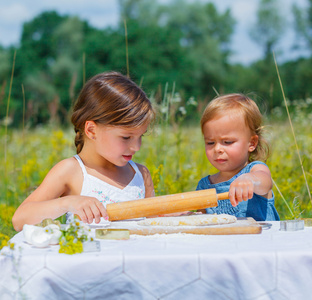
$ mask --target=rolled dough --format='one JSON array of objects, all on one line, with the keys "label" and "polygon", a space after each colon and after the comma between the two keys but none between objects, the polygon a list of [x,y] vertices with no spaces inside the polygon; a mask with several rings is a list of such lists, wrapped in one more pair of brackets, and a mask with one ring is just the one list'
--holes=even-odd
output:
[{"label": "rolled dough", "polygon": [[149,226],[192,226],[211,225],[215,225],[233,223],[237,221],[237,218],[234,216],[226,214],[204,214],[200,215],[181,216],[175,217],[168,217],[148,218],[137,222],[138,225]]}]

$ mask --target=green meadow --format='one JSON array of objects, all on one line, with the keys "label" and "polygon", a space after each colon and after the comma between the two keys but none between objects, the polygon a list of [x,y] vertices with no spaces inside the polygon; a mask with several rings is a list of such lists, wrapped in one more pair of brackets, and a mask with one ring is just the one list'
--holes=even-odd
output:
[{"label": "green meadow", "polygon": [[[248,65],[231,62],[232,50],[232,36],[235,31],[236,20],[230,9],[221,12],[213,3],[206,1],[170,1],[164,5],[161,1],[135,1],[125,0],[120,2],[119,21],[116,27],[96,28],[78,16],[62,15],[55,11],[45,11],[24,23],[19,44],[8,48],[0,46],[0,249],[15,233],[11,221],[14,211],[27,196],[38,187],[49,170],[59,161],[75,154],[74,131],[68,123],[71,108],[81,88],[88,78],[100,72],[114,70],[128,75],[141,86],[153,102],[158,118],[144,138],[141,150],[135,155],[134,160],[148,167],[152,175],[156,196],[195,190],[198,182],[201,178],[216,171],[209,164],[205,155],[199,123],[200,116],[208,101],[220,93],[242,92],[248,94],[252,91],[256,95],[250,95],[257,103],[264,116],[266,137],[271,147],[271,155],[267,161],[274,181],[275,205],[282,219],[292,219],[311,216],[311,160],[312,138],[311,129],[312,117],[311,82],[312,49],[311,38],[312,0],[303,9],[294,4],[292,11],[294,22],[290,25],[296,34],[296,51],[302,46],[305,52],[310,53],[305,57],[291,57],[279,64],[280,78],[274,52],[285,29],[284,18],[276,0],[260,1],[253,24],[249,24],[251,38],[259,45],[263,53],[262,58]],[[281,60],[282,51],[278,51],[277,60]],[[286,101],[281,81],[285,87]]]},{"label": "green meadow", "polygon": [[[41,127],[14,129],[3,125],[1,129],[1,143],[0,158],[2,162],[0,166],[1,179],[0,184],[0,242],[14,235],[11,219],[16,208],[41,182],[51,167],[59,161],[75,154],[73,129],[69,127],[64,128],[55,124]],[[270,168],[274,182],[275,204],[281,219],[291,219],[303,217],[312,217],[311,208],[311,194],[308,187],[311,186],[312,162],[311,156],[312,142],[311,124],[312,118],[312,99],[292,101],[288,106],[291,119],[291,124],[287,116],[285,106],[275,108],[272,113],[264,118],[266,137],[271,146],[271,155],[267,162]],[[144,137],[141,149],[135,156],[134,161],[148,166],[153,178],[156,195],[170,194],[195,190],[198,182],[201,178],[216,171],[209,164],[205,156],[204,145],[198,121],[187,126],[181,120],[187,118],[187,111],[176,105],[175,113],[168,114],[168,110],[158,110],[159,118]]]}]

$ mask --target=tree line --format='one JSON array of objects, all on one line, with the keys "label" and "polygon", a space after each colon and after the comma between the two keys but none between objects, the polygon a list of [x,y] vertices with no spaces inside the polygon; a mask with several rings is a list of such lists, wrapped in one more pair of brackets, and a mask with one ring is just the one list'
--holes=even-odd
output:
[{"label": "tree line", "polygon": [[[189,2],[185,0],[174,0],[165,5],[153,0],[119,0],[119,22],[117,26],[98,29],[76,16],[61,15],[54,11],[43,12],[30,21],[23,24],[22,35],[18,46],[5,48],[0,45],[0,119],[4,120],[6,116],[8,98],[10,93],[9,121],[15,125],[21,124],[23,118],[31,125],[44,124],[50,121],[67,124],[70,110],[84,82],[89,78],[99,72],[114,70],[128,75],[141,86],[154,101],[159,103],[168,95],[178,95],[184,104],[190,99],[197,99],[197,110],[192,110],[189,118],[196,118],[205,104],[217,94],[232,92],[254,93],[265,106],[268,112],[282,103],[281,91],[277,76],[272,53],[285,29],[285,21],[279,12],[280,0],[260,0],[255,23],[250,26],[250,35],[263,51],[263,58],[248,66],[230,63],[231,42],[236,22],[229,9],[220,13],[212,2]],[[312,75],[312,61],[310,56],[281,63],[279,68],[286,94],[290,101],[311,96],[312,87],[309,83]],[[294,5],[292,10],[294,14],[297,37],[307,50],[312,51],[312,0],[307,0],[308,9],[303,10]],[[13,61],[15,65],[12,89],[10,83]]]}]

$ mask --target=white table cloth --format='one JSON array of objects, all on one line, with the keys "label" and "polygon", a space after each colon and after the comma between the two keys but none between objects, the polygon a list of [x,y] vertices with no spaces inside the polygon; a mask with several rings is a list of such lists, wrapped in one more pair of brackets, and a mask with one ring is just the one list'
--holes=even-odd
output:
[{"label": "white table cloth", "polygon": [[312,228],[308,227],[300,231],[280,231],[279,222],[272,222],[272,229],[263,230],[261,234],[249,235],[229,235],[225,236],[180,234],[145,236],[132,235],[130,239],[125,241],[101,240],[101,251],[97,252],[68,255],[58,253],[59,245],[43,249],[35,248],[25,243],[22,234],[18,234],[12,239],[17,244],[13,253],[6,248],[1,251],[0,260],[0,299],[132,299],[223,299],[249,299],[258,300],[275,299],[311,299],[312,285]]}]

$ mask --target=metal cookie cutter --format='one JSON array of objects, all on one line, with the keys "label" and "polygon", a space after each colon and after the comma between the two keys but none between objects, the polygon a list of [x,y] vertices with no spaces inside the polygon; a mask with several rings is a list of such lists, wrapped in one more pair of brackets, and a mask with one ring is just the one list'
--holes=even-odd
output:
[{"label": "metal cookie cutter", "polygon": [[280,230],[283,231],[292,231],[303,230],[304,228],[304,220],[287,220],[283,221],[280,221]]}]

